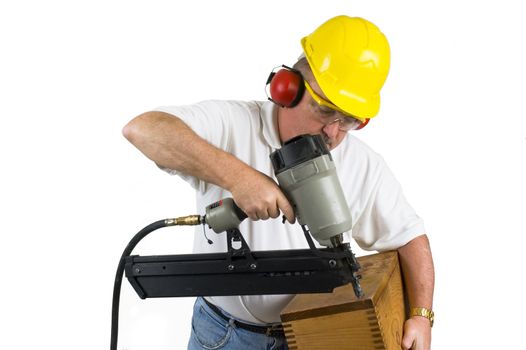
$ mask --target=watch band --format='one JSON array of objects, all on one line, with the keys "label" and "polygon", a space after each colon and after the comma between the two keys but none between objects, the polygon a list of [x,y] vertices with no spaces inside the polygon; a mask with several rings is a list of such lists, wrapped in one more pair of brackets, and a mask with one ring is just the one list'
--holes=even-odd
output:
[{"label": "watch band", "polygon": [[427,318],[430,322],[430,326],[432,327],[434,323],[434,312],[431,310],[426,308],[420,307],[414,307],[416,308],[411,308],[410,312],[410,316],[421,316]]}]

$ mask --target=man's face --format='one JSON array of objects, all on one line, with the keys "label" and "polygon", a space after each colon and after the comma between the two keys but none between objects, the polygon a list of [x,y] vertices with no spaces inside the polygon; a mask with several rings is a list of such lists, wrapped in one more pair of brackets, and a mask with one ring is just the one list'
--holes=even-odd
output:
[{"label": "man's face", "polygon": [[334,149],[343,139],[348,131],[342,130],[349,126],[349,121],[352,125],[361,123],[354,119],[326,106],[319,104],[315,99],[321,98],[327,101],[328,100],[319,87],[315,80],[313,79],[308,82],[311,92],[306,89],[301,101],[295,108],[280,108],[278,115],[278,124],[281,141],[284,142],[294,137],[304,134],[321,134],[330,150]]}]

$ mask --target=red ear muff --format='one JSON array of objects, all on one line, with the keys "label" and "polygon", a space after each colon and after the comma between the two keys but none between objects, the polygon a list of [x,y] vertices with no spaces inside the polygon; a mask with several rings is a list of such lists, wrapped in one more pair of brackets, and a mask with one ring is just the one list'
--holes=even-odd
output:
[{"label": "red ear muff", "polygon": [[269,85],[269,99],[280,106],[290,108],[296,106],[300,101],[303,95],[305,89],[302,74],[298,71],[283,65],[282,68],[276,72],[271,72],[266,83]]}]

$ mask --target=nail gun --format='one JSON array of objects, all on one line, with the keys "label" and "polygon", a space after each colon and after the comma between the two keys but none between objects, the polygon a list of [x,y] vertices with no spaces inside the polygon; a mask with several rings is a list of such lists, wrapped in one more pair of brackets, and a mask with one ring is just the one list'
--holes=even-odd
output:
[{"label": "nail gun", "polygon": [[[282,148],[272,153],[270,157],[280,187],[293,205],[297,219],[308,243],[309,249],[261,251],[251,251],[239,229],[239,224],[247,217],[231,198],[226,198],[207,206],[205,215],[194,215],[157,221],[144,228],[129,243],[122,255],[115,280],[113,306],[112,334],[117,333],[119,296],[123,271],[140,298],[165,297],[286,294],[329,292],[339,286],[351,283],[358,299],[363,296],[358,274],[360,266],[348,243],[343,243],[343,233],[352,229],[352,218],[339,181],[331,154],[320,135],[301,135],[285,143]],[[146,256],[130,255],[133,249],[142,238],[158,228],[177,225],[206,225],[218,234],[226,231],[227,241],[226,253]],[[312,237],[320,244],[323,248],[317,248]]]}]

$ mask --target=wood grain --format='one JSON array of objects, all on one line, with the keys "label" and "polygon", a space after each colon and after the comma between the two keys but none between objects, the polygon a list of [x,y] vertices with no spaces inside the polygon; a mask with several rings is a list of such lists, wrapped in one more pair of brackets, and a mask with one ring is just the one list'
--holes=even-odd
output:
[{"label": "wood grain", "polygon": [[361,273],[362,277],[361,284],[365,295],[361,300],[355,296],[351,284],[337,288],[331,293],[307,294],[296,296],[283,311],[281,315],[288,344],[291,350],[373,349],[399,350],[405,317],[404,293],[397,252],[391,251],[362,257],[358,259],[362,267]]}]

